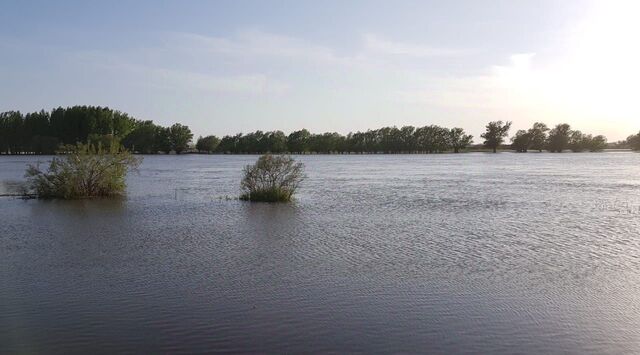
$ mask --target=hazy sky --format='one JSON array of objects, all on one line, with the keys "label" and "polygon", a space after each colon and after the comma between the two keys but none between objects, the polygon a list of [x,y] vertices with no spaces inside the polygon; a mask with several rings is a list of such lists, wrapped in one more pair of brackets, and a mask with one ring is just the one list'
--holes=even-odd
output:
[{"label": "hazy sky", "polygon": [[221,135],[263,129],[332,131],[345,132],[389,125],[420,125],[435,124],[464,127],[477,138],[487,120],[514,120],[514,131],[540,120],[550,125],[565,121],[587,133],[601,133],[616,141],[640,130],[640,44],[640,1],[478,1],[113,1],[0,1],[0,111],[13,110],[29,111],[80,104],[104,105],[164,124],[179,122],[189,125],[196,135],[212,134]]}]

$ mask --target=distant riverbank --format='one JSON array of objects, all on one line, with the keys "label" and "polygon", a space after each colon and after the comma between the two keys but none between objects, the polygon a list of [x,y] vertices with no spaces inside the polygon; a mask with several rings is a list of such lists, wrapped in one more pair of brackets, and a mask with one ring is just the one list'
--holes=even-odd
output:
[{"label": "distant riverbank", "polygon": [[178,123],[166,127],[154,124],[152,120],[140,120],[122,112],[105,107],[87,106],[75,106],[23,114],[17,111],[0,112],[0,154],[53,154],[62,146],[80,143],[106,146],[120,144],[133,153],[155,154],[216,153],[263,154],[269,152],[275,154],[287,153],[346,154],[423,154],[474,151],[514,150],[521,152],[546,150],[556,152],[570,150],[575,152],[588,151],[595,152],[610,148],[626,148],[640,150],[640,134],[631,135],[624,141],[608,142],[605,136],[584,133],[564,123],[550,127],[538,121],[528,130],[519,130],[509,138],[512,122],[495,121],[487,123],[485,132],[480,135],[480,141],[459,127],[444,127],[432,124],[421,126],[390,126],[343,134],[336,132],[313,133],[303,128],[286,134],[280,130],[241,133],[220,137],[210,135],[196,139],[188,126]]}]

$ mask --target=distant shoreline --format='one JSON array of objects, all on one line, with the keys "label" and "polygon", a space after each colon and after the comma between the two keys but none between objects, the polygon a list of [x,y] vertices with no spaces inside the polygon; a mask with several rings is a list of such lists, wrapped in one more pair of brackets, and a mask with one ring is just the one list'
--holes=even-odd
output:
[{"label": "distant shoreline", "polygon": [[[494,154],[491,149],[471,149],[457,153],[451,151],[434,153],[418,152],[395,152],[391,153],[387,152],[334,152],[330,153],[320,152],[308,152],[304,153],[294,152],[287,152],[271,153],[277,155],[279,154],[301,156],[328,155],[360,155],[364,156],[369,155],[463,155],[469,153],[489,153]],[[612,152],[622,152],[637,153],[633,150],[628,148],[612,148],[596,152],[575,152],[568,150],[558,153],[546,151],[539,152],[539,151],[518,152],[513,149],[499,149],[497,153],[510,153],[526,155],[527,154],[548,154],[552,155],[567,154],[601,153]],[[134,152],[135,155],[148,156],[170,156],[201,155],[239,156],[260,155],[265,154],[265,152],[231,153],[223,153],[219,152],[213,153],[206,153],[190,151],[178,154],[172,153],[138,153]],[[0,153],[0,156],[56,156],[54,154],[17,153],[15,154]]]}]

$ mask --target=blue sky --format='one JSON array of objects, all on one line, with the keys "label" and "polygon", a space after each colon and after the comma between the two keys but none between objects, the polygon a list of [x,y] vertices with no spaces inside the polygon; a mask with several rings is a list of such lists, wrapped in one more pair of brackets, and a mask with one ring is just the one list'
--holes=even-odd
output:
[{"label": "blue sky", "polygon": [[640,8],[634,1],[223,1],[2,1],[0,10],[0,111],[17,109],[27,111],[79,104],[105,105],[163,124],[178,122],[189,125],[195,133],[223,135],[262,129],[334,131],[343,132],[388,126],[436,124],[462,127],[478,137],[487,120],[514,120],[514,128],[524,128],[539,120],[551,124],[566,122],[586,132],[606,134],[613,141],[640,130],[640,112],[635,95],[640,57],[636,43],[640,30],[633,16]]}]

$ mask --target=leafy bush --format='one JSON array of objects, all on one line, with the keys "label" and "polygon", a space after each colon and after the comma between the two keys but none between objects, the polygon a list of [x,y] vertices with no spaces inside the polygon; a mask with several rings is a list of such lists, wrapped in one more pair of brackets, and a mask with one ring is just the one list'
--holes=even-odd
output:
[{"label": "leafy bush", "polygon": [[134,169],[139,166],[141,159],[135,157],[125,150],[118,144],[111,144],[108,150],[99,145],[87,145],[79,143],[75,146],[66,146],[58,152],[66,155],[62,157],[54,157],[45,173],[36,165],[29,165],[26,174],[31,189],[37,194],[38,198],[51,198],[74,199],[120,195],[124,194],[126,186],[125,179],[129,169]]},{"label": "leafy bush", "polygon": [[242,179],[241,186],[242,193],[240,197],[241,200],[268,202],[289,202],[304,177],[303,169],[304,165],[288,156],[281,155],[277,156],[267,154],[260,157],[254,165],[247,165],[244,169],[244,178]]}]

